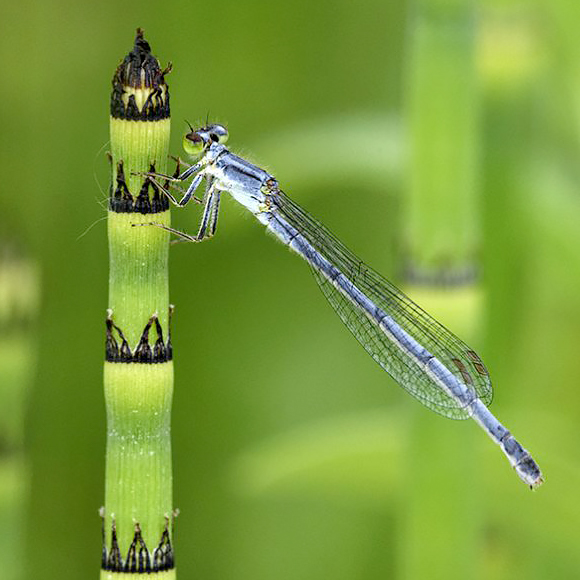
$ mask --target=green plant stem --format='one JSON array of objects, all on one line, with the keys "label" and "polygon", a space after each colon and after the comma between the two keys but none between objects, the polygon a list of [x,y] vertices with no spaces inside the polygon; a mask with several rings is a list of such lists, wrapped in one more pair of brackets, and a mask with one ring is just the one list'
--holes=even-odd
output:
[{"label": "green plant stem", "polygon": [[405,201],[404,242],[408,258],[423,273],[440,273],[441,269],[457,270],[474,261],[479,237],[478,206],[475,194],[477,147],[476,141],[478,104],[475,53],[474,7],[472,0],[416,0],[410,21],[406,101],[406,109],[409,132],[409,194]]},{"label": "green plant stem", "polygon": [[25,448],[24,423],[28,392],[34,376],[36,345],[34,329],[38,308],[39,275],[35,262],[13,251],[12,244],[5,245],[0,244],[0,462],[0,553],[0,577],[4,580],[16,580],[23,577],[24,565],[24,533],[23,524],[29,489],[29,465]]},{"label": "green plant stem", "polygon": [[[474,6],[472,0],[416,0],[410,29],[407,110],[409,126],[409,189],[404,212],[404,238],[409,278],[406,290],[415,301],[469,343],[473,340],[478,326],[481,303],[481,293],[475,281],[468,276],[476,269],[479,236],[476,188],[476,136],[478,103],[475,74]],[[403,540],[401,554],[402,577],[409,579],[439,578],[467,580],[478,576],[477,564],[479,524],[474,445],[477,427],[462,422],[446,423],[438,416],[418,409],[412,431]],[[446,283],[450,280],[456,280],[452,288]]]},{"label": "green plant stem", "polygon": [[105,505],[102,511],[105,549],[100,578],[115,579],[140,573],[150,578],[174,579],[172,472],[170,432],[170,417],[173,389],[172,351],[169,338],[168,232],[145,223],[171,224],[167,200],[143,173],[149,171],[165,173],[170,131],[168,93],[163,73],[139,30],[134,48],[119,66],[114,77],[110,121],[113,180],[108,216],[110,266],[106,361],[104,371],[104,387],[107,412],[107,435]]},{"label": "green plant stem", "polygon": [[106,507],[116,524],[117,537],[122,554],[126,554],[134,536],[134,523],[138,521],[146,546],[156,547],[164,530],[166,519],[172,517],[172,479],[170,429],[170,416],[173,387],[173,362],[161,364],[115,363],[105,362],[105,395],[107,403],[107,432]]},{"label": "green plant stem", "polygon": [[154,218],[149,214],[117,213],[110,211],[108,222],[109,254],[110,271],[109,278],[109,307],[113,312],[115,323],[122,329],[129,344],[133,347],[137,345],[146,322],[153,313],[157,313],[163,329],[168,329],[168,309],[169,299],[168,276],[168,233],[157,227],[143,226],[139,227],[132,224],[155,222],[170,226],[169,211],[156,214]]}]

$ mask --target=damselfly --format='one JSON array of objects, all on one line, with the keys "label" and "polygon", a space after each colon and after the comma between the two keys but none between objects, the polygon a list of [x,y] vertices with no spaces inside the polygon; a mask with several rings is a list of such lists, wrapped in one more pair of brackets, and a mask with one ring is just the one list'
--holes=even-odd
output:
[{"label": "damselfly", "polygon": [[[176,178],[151,173],[148,177],[164,190],[172,202],[183,208],[192,199],[205,204],[198,234],[194,236],[154,223],[190,242],[199,242],[213,235],[216,230],[221,191],[227,192],[254,215],[277,238],[308,262],[322,291],[343,322],[377,363],[411,394],[433,411],[454,419],[473,418],[501,448],[521,479],[533,489],[543,482],[541,471],[531,456],[487,408],[492,396],[492,387],[488,373],[479,356],[468,346],[419,307],[392,284],[361,261],[321,224],[282,192],[275,177],[253,164],[229,151],[224,144],[229,136],[225,127],[215,124],[197,129],[190,128],[183,141],[185,152],[201,158]],[[159,178],[182,181],[194,177],[180,201],[159,183]],[[203,178],[207,181],[203,201],[193,197]]]}]

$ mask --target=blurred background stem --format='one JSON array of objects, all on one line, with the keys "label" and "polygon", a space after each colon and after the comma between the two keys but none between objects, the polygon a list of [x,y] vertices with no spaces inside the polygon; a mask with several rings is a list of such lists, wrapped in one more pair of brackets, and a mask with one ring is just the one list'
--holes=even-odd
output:
[{"label": "blurred background stem", "polygon": [[[481,303],[481,291],[476,281],[479,233],[476,184],[478,95],[476,77],[474,1],[470,0],[415,0],[410,7],[407,63],[406,110],[409,134],[408,192],[404,202],[403,220],[406,290],[415,301],[470,344],[476,345]],[[477,549],[480,518],[475,497],[477,493],[475,425],[444,423],[441,418],[416,407],[409,451],[409,464],[402,550],[402,577],[410,579],[439,578],[464,580],[477,577]]]},{"label": "blurred background stem", "polygon": [[3,240],[0,244],[0,464],[0,527],[6,531],[0,544],[0,576],[4,580],[20,580],[23,576],[25,506],[27,502],[29,487],[29,465],[24,443],[24,423],[30,385],[33,378],[36,360],[36,319],[38,312],[40,283],[37,265],[32,259],[16,249],[13,242]]}]

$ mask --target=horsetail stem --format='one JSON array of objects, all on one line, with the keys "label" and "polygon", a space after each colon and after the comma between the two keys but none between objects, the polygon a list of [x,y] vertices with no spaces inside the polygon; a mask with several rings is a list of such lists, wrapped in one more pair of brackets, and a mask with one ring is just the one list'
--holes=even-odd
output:
[{"label": "horsetail stem", "polygon": [[3,531],[0,547],[0,577],[4,580],[16,580],[23,577],[25,564],[24,524],[29,488],[29,461],[25,443],[25,419],[29,390],[33,382],[36,358],[36,323],[40,299],[40,277],[38,264],[23,252],[14,241],[2,239],[0,243],[0,484],[0,525]]},{"label": "horsetail stem", "polygon": [[106,359],[104,373],[104,387],[107,412],[107,434],[105,504],[101,511],[103,523],[102,579],[122,578],[127,573],[144,573],[149,578],[174,578],[172,480],[170,433],[170,416],[173,388],[173,375],[168,284],[168,233],[157,227],[132,227],[139,223],[171,224],[167,198],[145,174],[148,170],[165,174],[170,132],[169,95],[164,76],[170,69],[162,70],[138,28],[133,48],[117,68],[113,80],[110,121],[112,172],[108,217],[108,229],[110,264],[109,301],[106,322]]},{"label": "horsetail stem", "polygon": [[477,145],[476,141],[478,104],[475,58],[475,10],[473,0],[418,0],[413,5],[412,29],[408,52],[406,107],[410,142],[408,195],[405,201],[405,248],[411,269],[423,277],[429,276],[439,278],[444,270],[456,277],[469,277],[479,248],[479,220],[476,190],[477,166]]},{"label": "horsetail stem", "polygon": [[[409,40],[406,104],[409,127],[410,157],[408,196],[405,201],[404,223],[407,258],[406,287],[413,298],[462,337],[470,341],[475,338],[479,322],[482,294],[476,278],[479,229],[477,205],[477,147],[476,138],[478,97],[475,73],[475,4],[470,0],[418,0],[413,5],[413,24]],[[408,499],[404,525],[405,535],[401,557],[403,575],[410,578],[432,578],[433,571],[449,580],[474,578],[477,571],[473,564],[477,557],[479,515],[473,508],[477,487],[472,479],[475,462],[474,446],[475,429],[464,428],[461,433],[442,426],[437,416],[424,416],[413,425],[407,489]],[[454,551],[457,544],[462,546],[461,557]]]}]

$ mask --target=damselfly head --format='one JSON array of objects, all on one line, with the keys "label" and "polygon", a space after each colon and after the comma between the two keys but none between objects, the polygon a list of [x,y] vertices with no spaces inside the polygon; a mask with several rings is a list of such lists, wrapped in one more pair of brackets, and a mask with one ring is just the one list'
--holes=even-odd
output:
[{"label": "damselfly head", "polygon": [[205,149],[213,143],[217,143],[224,144],[228,138],[228,130],[222,125],[216,124],[212,124],[198,129],[193,129],[190,124],[190,131],[186,133],[183,139],[183,146],[186,153],[193,156],[199,155]]}]

